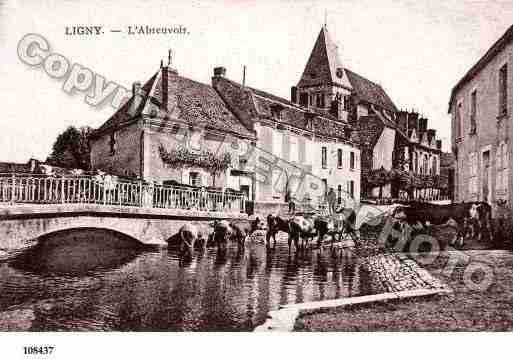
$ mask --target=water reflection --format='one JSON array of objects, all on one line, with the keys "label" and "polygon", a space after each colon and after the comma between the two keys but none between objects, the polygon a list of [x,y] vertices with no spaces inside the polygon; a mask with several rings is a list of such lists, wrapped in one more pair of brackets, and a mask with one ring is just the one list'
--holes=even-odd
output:
[{"label": "water reflection", "polygon": [[59,237],[41,244],[17,258],[0,266],[0,310],[4,311],[19,307],[33,310],[32,330],[218,330],[249,330],[265,321],[267,312],[283,304],[366,294],[370,291],[361,283],[357,258],[348,254],[312,251],[289,254],[286,241],[279,241],[274,249],[266,249],[265,245],[249,243],[243,252],[234,246],[220,252],[215,248],[208,248],[204,253],[196,251],[191,257],[182,257],[177,249],[148,252],[110,233],[99,232],[93,233],[80,232],[76,233],[63,233]]}]

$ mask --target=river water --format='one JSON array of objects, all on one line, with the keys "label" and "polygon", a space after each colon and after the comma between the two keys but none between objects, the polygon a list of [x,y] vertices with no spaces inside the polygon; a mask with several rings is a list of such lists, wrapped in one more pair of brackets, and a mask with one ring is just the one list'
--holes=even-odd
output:
[{"label": "river water", "polygon": [[370,294],[366,285],[365,274],[358,266],[358,259],[348,251],[338,252],[312,250],[307,252],[289,255],[286,240],[280,239],[274,249],[267,250],[264,244],[257,240],[250,242],[242,253],[234,246],[221,253],[214,248],[208,248],[204,253],[196,251],[191,258],[183,260],[176,249],[147,250],[133,241],[110,232],[98,230],[77,230],[53,235],[14,258],[0,263],[0,328],[7,317],[11,324],[8,328],[47,331],[67,330],[146,331],[229,331],[251,330],[265,321],[267,312],[285,304]]}]

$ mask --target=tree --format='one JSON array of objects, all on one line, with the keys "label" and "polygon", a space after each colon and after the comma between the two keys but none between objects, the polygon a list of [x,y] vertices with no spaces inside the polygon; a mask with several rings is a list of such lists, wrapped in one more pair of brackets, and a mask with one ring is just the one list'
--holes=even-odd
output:
[{"label": "tree", "polygon": [[77,128],[73,126],[69,126],[66,130],[59,135],[53,145],[51,154],[47,158],[46,162],[51,165],[68,168],[74,168],[86,170],[90,170],[90,152],[89,139],[93,131],[93,129],[87,126]]}]

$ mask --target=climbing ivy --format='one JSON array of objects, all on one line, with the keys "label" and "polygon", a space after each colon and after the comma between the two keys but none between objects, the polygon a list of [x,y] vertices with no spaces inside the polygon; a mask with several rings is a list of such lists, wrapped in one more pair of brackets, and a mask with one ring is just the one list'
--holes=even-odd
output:
[{"label": "climbing ivy", "polygon": [[215,181],[216,176],[226,171],[231,165],[232,160],[231,158],[231,154],[227,152],[218,154],[217,153],[213,153],[207,150],[203,150],[200,152],[193,152],[185,148],[180,148],[168,150],[162,145],[159,145],[159,151],[162,161],[174,168],[183,168],[198,167],[204,169],[207,173],[211,174]]}]

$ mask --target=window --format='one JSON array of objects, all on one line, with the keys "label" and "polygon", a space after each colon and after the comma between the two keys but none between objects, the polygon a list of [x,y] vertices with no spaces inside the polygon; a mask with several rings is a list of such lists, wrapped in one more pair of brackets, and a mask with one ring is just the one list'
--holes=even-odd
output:
[{"label": "window", "polygon": [[313,94],[309,94],[309,104],[310,106],[314,106],[315,102],[315,94],[311,93]]},{"label": "window", "polygon": [[308,93],[300,93],[299,98],[299,104],[302,106],[307,107],[308,105]]},{"label": "window", "polygon": [[337,166],[338,168],[342,168],[343,166],[343,154],[342,149],[338,149],[337,152]]},{"label": "window", "polygon": [[321,160],[322,168],[327,168],[327,149],[324,145],[321,150],[322,151],[321,156]]},{"label": "window", "polygon": [[423,169],[423,174],[427,175],[428,173],[428,168],[429,162],[427,154],[424,154]]},{"label": "window", "polygon": [[116,152],[116,132],[112,132],[110,135],[110,139],[109,143],[110,149],[110,155],[114,155]]},{"label": "window", "polygon": [[350,109],[350,103],[349,96],[344,96],[342,97],[343,101],[343,108],[345,111],[349,111]]},{"label": "window", "polygon": [[198,172],[192,172],[192,170],[189,174],[189,184],[193,186],[201,186],[201,178]]},{"label": "window", "polygon": [[463,136],[464,127],[463,122],[464,124],[463,118],[464,120],[463,111],[463,105],[460,101],[457,106],[456,117],[457,125],[457,129],[458,139],[461,139]]},{"label": "window", "polygon": [[323,185],[324,187],[324,191],[326,195],[328,191],[327,179],[325,177],[324,179],[322,179]]},{"label": "window", "polygon": [[478,166],[477,162],[478,158],[476,154],[477,153],[470,153],[469,156],[469,182],[468,180],[469,188],[469,192],[472,196],[478,193],[478,179],[477,175],[478,171]]},{"label": "window", "polygon": [[322,93],[318,93],[316,96],[316,106],[319,108],[321,108],[325,107],[324,94]]},{"label": "window", "polygon": [[337,190],[337,202],[339,206],[342,202],[342,187],[339,183]]},{"label": "window", "polygon": [[500,193],[504,193],[508,188],[508,157],[507,144],[502,143],[497,147],[496,156],[496,190]]},{"label": "window", "polygon": [[437,175],[438,174],[437,161],[437,157],[435,156],[433,156],[432,161],[432,173],[433,175]]},{"label": "window", "polygon": [[350,152],[350,168],[351,170],[355,169],[355,154],[354,152]]},{"label": "window", "polygon": [[499,73],[499,116],[503,116],[507,115],[507,102],[508,98],[507,89],[507,82],[508,74],[507,63],[500,68]]},{"label": "window", "polygon": [[417,173],[418,171],[418,163],[417,154],[416,152],[412,152],[412,165],[414,173]]},{"label": "window", "polygon": [[354,182],[355,181],[351,180],[349,181],[348,182],[348,192],[351,198],[354,198]]},{"label": "window", "polygon": [[477,130],[476,125],[477,102],[477,90],[474,90],[471,94],[471,107],[470,124],[471,122],[470,134],[475,134]]}]

